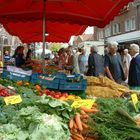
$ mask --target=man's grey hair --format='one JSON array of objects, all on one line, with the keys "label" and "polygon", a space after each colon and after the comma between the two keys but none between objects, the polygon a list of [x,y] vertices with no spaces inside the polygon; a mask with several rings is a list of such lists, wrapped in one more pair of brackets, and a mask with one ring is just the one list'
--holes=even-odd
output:
[{"label": "man's grey hair", "polygon": [[140,48],[139,50],[139,45],[135,44],[130,44],[130,49],[134,50],[136,53],[140,53],[139,52]]},{"label": "man's grey hair", "polygon": [[111,48],[109,47],[114,47],[118,48],[118,43],[116,41],[112,41],[108,43],[108,47]]},{"label": "man's grey hair", "polygon": [[98,52],[98,48],[97,45],[93,45],[90,47],[94,49],[94,52]]}]

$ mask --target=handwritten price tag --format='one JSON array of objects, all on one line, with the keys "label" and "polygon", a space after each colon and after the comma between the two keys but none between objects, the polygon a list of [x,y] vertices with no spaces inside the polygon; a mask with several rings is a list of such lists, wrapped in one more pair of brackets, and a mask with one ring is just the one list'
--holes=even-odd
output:
[{"label": "handwritten price tag", "polygon": [[6,105],[12,104],[16,104],[22,102],[22,99],[20,95],[14,95],[12,96],[4,97],[4,102],[5,100]]},{"label": "handwritten price tag", "polygon": [[131,95],[132,101],[136,111],[138,111],[137,105],[138,103],[138,98],[136,93],[132,93]]},{"label": "handwritten price tag", "polygon": [[71,106],[71,107],[80,108],[82,106],[87,107],[85,108],[91,109],[91,108],[95,101],[95,99],[87,99],[83,100],[75,100]]}]

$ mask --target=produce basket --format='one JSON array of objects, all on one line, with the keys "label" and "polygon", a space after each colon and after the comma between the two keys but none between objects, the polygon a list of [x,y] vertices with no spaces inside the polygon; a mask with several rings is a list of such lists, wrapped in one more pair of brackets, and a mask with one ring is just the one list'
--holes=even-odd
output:
[{"label": "produce basket", "polygon": [[49,77],[49,75],[47,74],[43,74],[33,73],[31,77],[31,83],[38,84],[40,84],[44,86],[49,89],[58,89],[59,87],[59,79],[55,77]]},{"label": "produce basket", "polygon": [[76,90],[74,91],[78,90],[81,91],[82,89],[82,91],[86,89],[87,85],[87,80],[84,79],[79,82],[69,82],[66,80],[60,80],[59,90],[69,90],[71,91]]},{"label": "produce basket", "polygon": [[4,69],[2,74],[2,78],[7,78],[13,80],[17,80],[30,81],[31,77],[31,76],[24,74],[18,72],[8,71],[5,69]]},{"label": "produce basket", "polygon": [[129,87],[133,90],[139,90],[140,92],[140,87]]}]

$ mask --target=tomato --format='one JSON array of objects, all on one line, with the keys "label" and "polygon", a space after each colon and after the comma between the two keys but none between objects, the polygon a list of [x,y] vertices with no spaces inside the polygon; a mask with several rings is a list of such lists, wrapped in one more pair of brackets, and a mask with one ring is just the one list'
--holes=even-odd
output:
[{"label": "tomato", "polygon": [[47,95],[50,95],[50,90],[44,89],[44,93]]},{"label": "tomato", "polygon": [[40,92],[38,92],[38,95],[40,96],[44,95]]},{"label": "tomato", "polygon": [[68,97],[68,93],[66,92],[64,92],[63,95],[64,97]]},{"label": "tomato", "polygon": [[39,85],[35,85],[35,87],[34,88],[39,91],[41,91],[41,87]]},{"label": "tomato", "polygon": [[57,94],[53,96],[57,99],[58,99],[61,97]]},{"label": "tomato", "polygon": [[52,94],[50,95],[55,95],[55,92],[53,91],[49,92]]},{"label": "tomato", "polygon": [[17,85],[22,86],[23,84],[24,83],[20,80],[21,81],[17,81]]},{"label": "tomato", "polygon": [[62,95],[62,93],[61,92],[57,92],[54,94],[59,95],[60,98]]}]

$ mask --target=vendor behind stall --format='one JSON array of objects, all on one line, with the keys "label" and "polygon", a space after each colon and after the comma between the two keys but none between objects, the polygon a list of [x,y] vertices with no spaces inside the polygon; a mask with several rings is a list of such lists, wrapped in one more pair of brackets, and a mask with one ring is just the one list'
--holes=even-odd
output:
[{"label": "vendor behind stall", "polygon": [[25,63],[24,53],[23,50],[24,52],[24,47],[22,46],[18,46],[16,50],[15,51],[15,56],[14,54],[15,62],[15,66],[18,67],[24,67]]},{"label": "vendor behind stall", "polygon": [[31,69],[32,69],[32,67],[34,63],[32,59],[32,51],[33,50],[29,49],[26,56],[25,67]]}]

